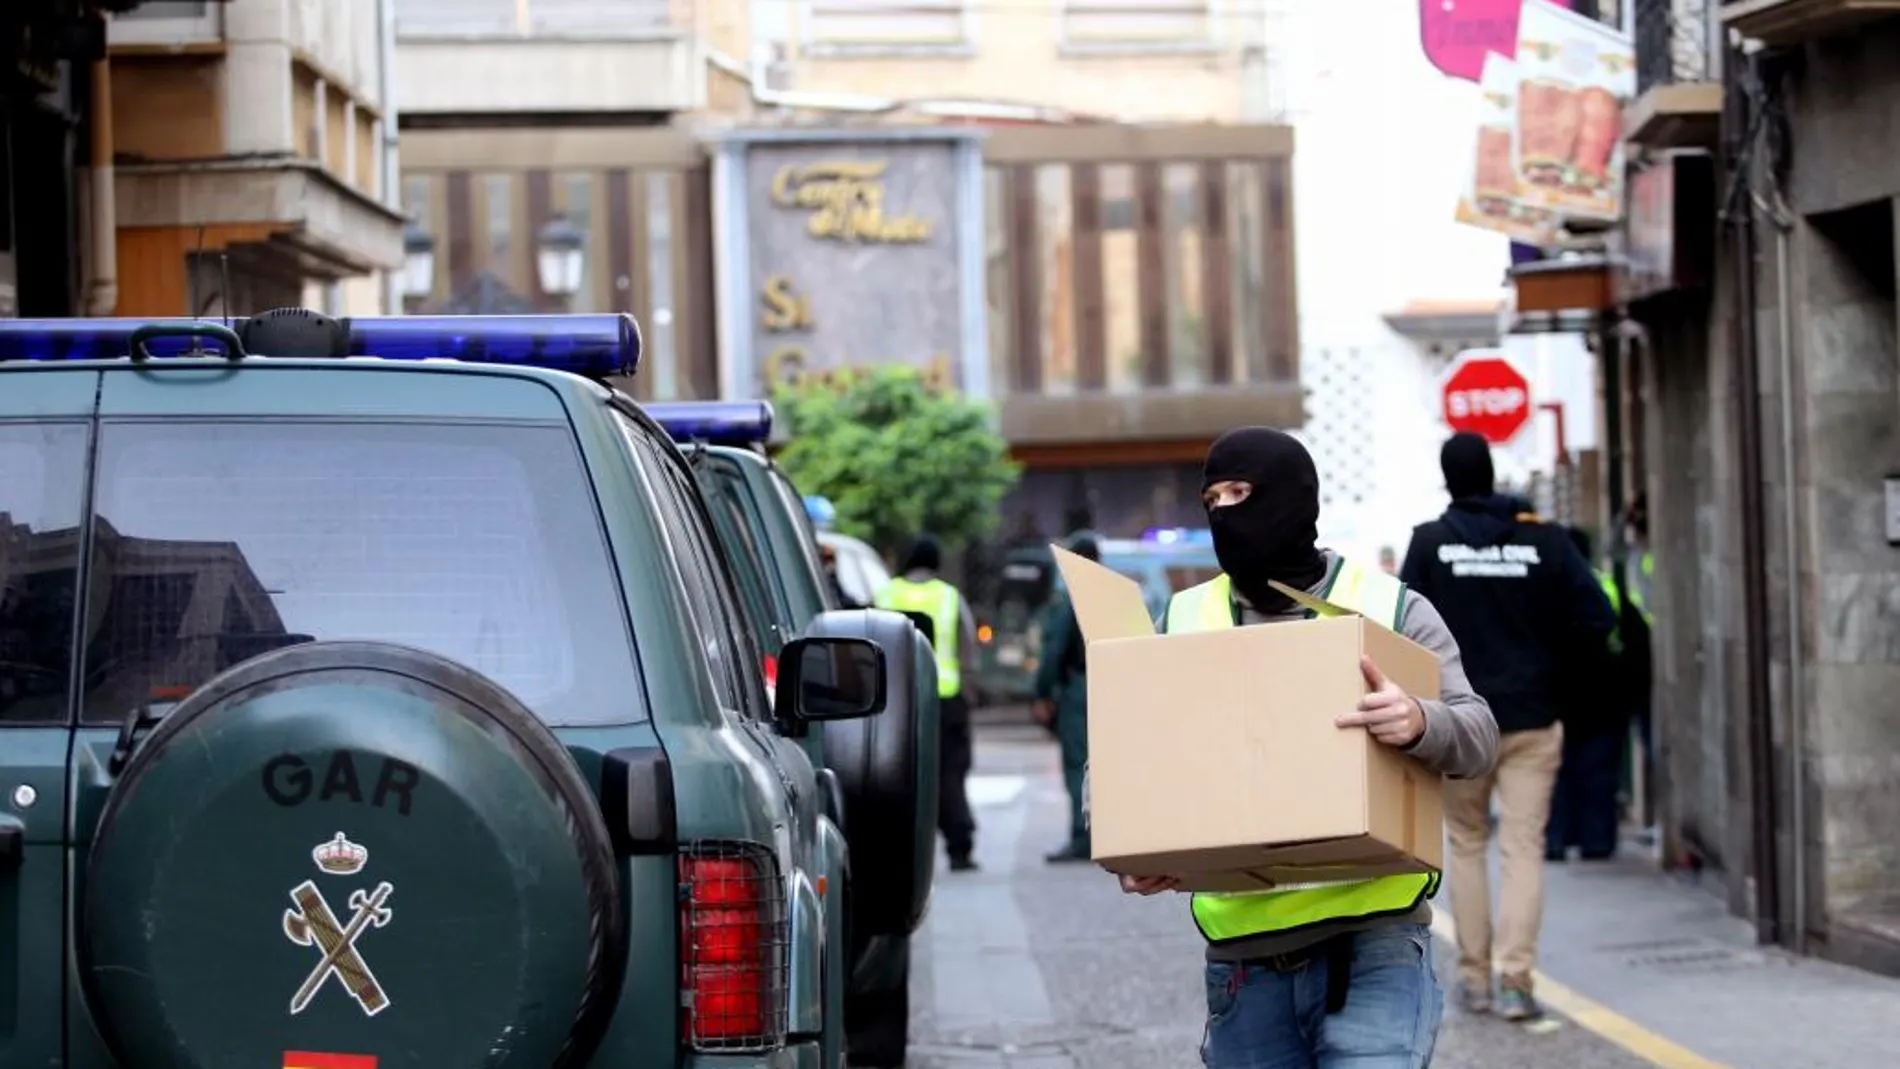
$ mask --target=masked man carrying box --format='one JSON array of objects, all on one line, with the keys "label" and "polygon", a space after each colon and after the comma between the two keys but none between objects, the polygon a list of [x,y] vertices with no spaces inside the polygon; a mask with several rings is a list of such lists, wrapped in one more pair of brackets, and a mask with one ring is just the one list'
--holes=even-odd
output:
[{"label": "masked man carrying box", "polygon": [[[1252,893],[1194,895],[1191,912],[1208,943],[1206,974],[1208,1013],[1201,1055],[1211,1069],[1280,1065],[1405,1069],[1429,1063],[1444,1004],[1433,963],[1428,926],[1436,873],[1391,876],[1345,883],[1311,883]],[[1355,563],[1317,546],[1318,477],[1310,455],[1297,440],[1276,430],[1256,427],[1233,430],[1214,443],[1205,462],[1203,498],[1223,576],[1174,596],[1160,626],[1169,634],[1310,619],[1313,614],[1273,587],[1278,582],[1385,624],[1438,656],[1441,700],[1417,699],[1383,676],[1368,657],[1360,661],[1368,691],[1356,709],[1342,710],[1334,723],[1342,730],[1360,730],[1449,777],[1484,776],[1495,761],[1497,733],[1489,708],[1467,683],[1456,644],[1432,604],[1380,570]],[[1176,877],[1121,876],[1124,892],[1149,895],[1176,887]],[[1257,665],[1261,688],[1273,688],[1274,664]]]}]

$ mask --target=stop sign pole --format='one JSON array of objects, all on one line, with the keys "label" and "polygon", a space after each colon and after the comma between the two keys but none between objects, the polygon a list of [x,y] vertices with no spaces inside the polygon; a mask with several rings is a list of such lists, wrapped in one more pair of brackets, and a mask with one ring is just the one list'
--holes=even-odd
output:
[{"label": "stop sign pole", "polygon": [[1441,391],[1441,409],[1445,423],[1455,432],[1476,433],[1494,445],[1503,445],[1514,439],[1531,420],[1535,410],[1532,402],[1529,382],[1502,351],[1494,349],[1475,349],[1462,352],[1455,358],[1443,380]]}]

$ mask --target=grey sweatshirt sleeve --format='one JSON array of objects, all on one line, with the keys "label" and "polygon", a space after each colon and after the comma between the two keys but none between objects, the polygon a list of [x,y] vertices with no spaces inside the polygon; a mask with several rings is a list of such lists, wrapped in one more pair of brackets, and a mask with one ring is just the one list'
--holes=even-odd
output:
[{"label": "grey sweatshirt sleeve", "polygon": [[1418,699],[1427,724],[1423,736],[1405,751],[1451,778],[1474,778],[1489,773],[1495,765],[1498,743],[1497,725],[1487,701],[1472,689],[1462,664],[1462,654],[1441,615],[1424,596],[1408,589],[1402,619],[1403,636],[1434,652],[1440,660],[1440,700]]}]

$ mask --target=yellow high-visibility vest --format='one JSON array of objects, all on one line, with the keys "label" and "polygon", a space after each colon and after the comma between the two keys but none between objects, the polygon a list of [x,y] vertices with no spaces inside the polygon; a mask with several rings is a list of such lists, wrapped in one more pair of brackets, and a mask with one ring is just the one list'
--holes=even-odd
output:
[{"label": "yellow high-visibility vest", "polygon": [[[1409,915],[1439,890],[1440,873],[1408,874],[1353,881],[1319,881],[1281,886],[1265,892],[1195,893],[1190,907],[1198,927],[1209,943],[1220,944],[1262,935],[1286,933],[1326,923]],[[1404,606],[1404,583],[1381,571],[1362,567],[1341,558],[1322,598],[1398,631]],[[1166,634],[1219,630],[1239,626],[1230,577],[1223,575],[1173,596],[1164,621]]]},{"label": "yellow high-visibility vest", "polygon": [[941,699],[960,695],[960,673],[958,659],[961,596],[952,585],[940,579],[931,579],[920,583],[898,577],[890,580],[876,595],[877,607],[893,611],[921,613],[932,619],[935,635],[932,643],[937,667],[938,694]]}]

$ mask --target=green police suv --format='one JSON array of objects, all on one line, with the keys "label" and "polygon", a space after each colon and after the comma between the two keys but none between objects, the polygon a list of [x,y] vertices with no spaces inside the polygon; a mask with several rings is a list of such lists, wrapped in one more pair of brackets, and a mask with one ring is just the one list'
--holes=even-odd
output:
[{"label": "green police suv", "polygon": [[827,724],[813,739],[821,747],[813,754],[839,786],[851,859],[848,927],[852,978],[844,1006],[851,1063],[881,1069],[903,1065],[908,1041],[910,939],[926,910],[934,874],[939,737],[935,666],[928,642],[904,615],[885,612],[837,613],[816,537],[803,501],[787,476],[759,449],[771,433],[772,409],[764,401],[655,403],[648,412],[681,444],[708,504],[715,530],[734,571],[755,639],[765,651],[768,681],[784,643],[798,635],[874,636],[891,655],[912,659],[913,693],[891,693],[885,711],[875,718]]},{"label": "green police suv", "polygon": [[811,733],[872,716],[915,686],[909,657],[889,655],[849,613],[825,618],[777,651],[776,695],[692,470],[664,431],[631,400],[594,380],[637,362],[638,332],[626,316],[333,319],[289,309],[230,324],[0,320],[0,1067],[7,1069],[404,1069],[716,1066],[833,1069],[844,1062],[846,844],[837,801],[807,749]]}]

